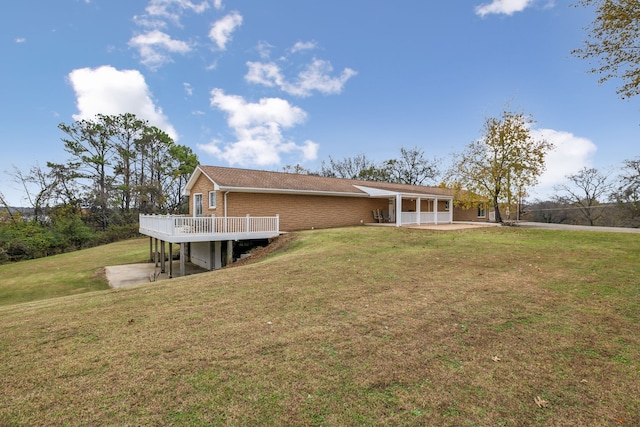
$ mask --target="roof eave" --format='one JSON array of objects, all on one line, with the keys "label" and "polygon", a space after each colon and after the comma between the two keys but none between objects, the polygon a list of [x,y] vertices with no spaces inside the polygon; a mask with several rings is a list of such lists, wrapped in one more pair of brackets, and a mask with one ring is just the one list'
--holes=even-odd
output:
[{"label": "roof eave", "polygon": [[280,194],[310,195],[319,196],[355,197],[369,197],[368,193],[355,193],[347,192],[327,191],[305,190],[286,189],[268,188],[235,187],[227,186],[220,186],[218,190],[225,192],[259,193]]}]

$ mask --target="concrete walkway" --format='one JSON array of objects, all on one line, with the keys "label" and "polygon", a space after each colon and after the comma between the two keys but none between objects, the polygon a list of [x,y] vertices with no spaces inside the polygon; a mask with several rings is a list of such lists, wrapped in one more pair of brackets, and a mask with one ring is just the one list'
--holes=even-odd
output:
[{"label": "concrete walkway", "polygon": [[[160,273],[160,268],[155,266],[155,263],[151,262],[149,263],[129,264],[105,267],[105,274],[111,288],[119,288],[142,284],[146,284],[163,280],[169,279],[168,275],[169,267],[167,262],[165,273]],[[186,275],[201,273],[208,271],[190,263],[185,263]],[[179,277],[180,267],[179,261],[173,261],[173,268],[174,278]]]}]

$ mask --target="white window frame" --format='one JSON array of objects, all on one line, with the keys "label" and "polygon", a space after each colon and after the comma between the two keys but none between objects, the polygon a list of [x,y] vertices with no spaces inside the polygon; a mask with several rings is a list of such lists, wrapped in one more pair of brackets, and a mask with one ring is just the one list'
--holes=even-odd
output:
[{"label": "white window frame", "polygon": [[214,189],[213,191],[209,191],[208,196],[208,205],[209,209],[215,209],[217,201],[216,200],[216,192]]},{"label": "white window frame", "polygon": [[450,212],[450,200],[445,200],[445,206],[444,210],[448,212],[449,210]]},{"label": "white window frame", "polygon": [[203,196],[202,193],[196,193],[195,195],[194,193],[193,206],[193,216],[199,216],[203,215],[203,205],[202,200]]},{"label": "white window frame", "polygon": [[[479,205],[478,203],[478,218],[486,218],[486,206],[484,203],[480,203]],[[482,211],[482,216],[481,214]]]}]

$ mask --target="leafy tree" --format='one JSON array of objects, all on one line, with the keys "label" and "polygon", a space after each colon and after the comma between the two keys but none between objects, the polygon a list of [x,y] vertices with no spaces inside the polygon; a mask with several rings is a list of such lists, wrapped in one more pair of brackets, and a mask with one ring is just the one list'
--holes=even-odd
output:
[{"label": "leafy tree", "polygon": [[595,7],[596,18],[587,29],[589,33],[589,39],[585,41],[582,48],[576,49],[572,52],[577,57],[595,62],[590,69],[590,73],[599,74],[601,83],[614,78],[620,78],[623,83],[616,92],[624,98],[628,98],[640,94],[640,8],[637,0],[580,0],[578,4],[587,7]]},{"label": "leafy tree", "polygon": [[578,172],[567,176],[567,180],[571,183],[558,185],[553,189],[561,193],[555,198],[559,201],[577,208],[586,220],[589,226],[593,226],[595,222],[602,218],[604,210],[600,201],[603,196],[608,195],[611,190],[611,186],[609,183],[609,177],[595,168],[587,168],[585,167]]},{"label": "leafy tree", "polygon": [[59,206],[51,210],[52,230],[58,240],[62,250],[66,250],[70,248],[76,250],[81,249],[85,243],[90,242],[94,237],[94,233],[82,220],[80,211],[71,206]]},{"label": "leafy tree", "polygon": [[70,125],[60,124],[59,128],[66,134],[65,149],[72,157],[65,165],[49,164],[58,200],[67,200],[83,206],[99,219],[100,228],[106,230],[109,224],[121,224],[136,221],[137,212],[176,212],[183,208],[181,189],[199,162],[197,157],[190,148],[176,144],[166,133],[131,114],[122,114],[117,116],[99,115],[93,120],[81,120]]},{"label": "leafy tree", "polygon": [[460,202],[465,205],[477,204],[478,198],[490,201],[495,211],[495,220],[501,223],[502,219],[499,208],[500,203],[510,203],[523,195],[527,187],[533,186],[545,169],[545,156],[553,146],[545,140],[535,140],[530,133],[530,127],[533,121],[520,113],[504,111],[500,118],[486,118],[482,137],[468,145],[465,151],[454,155],[454,164],[448,173],[446,179],[450,185],[457,189]]},{"label": "leafy tree", "polygon": [[112,154],[113,146],[110,140],[113,130],[98,121],[79,120],[71,125],[61,123],[58,127],[68,136],[62,139],[65,145],[65,149],[72,157],[72,162],[79,165],[78,171],[80,176],[89,180],[90,184],[85,187],[92,210],[99,220],[100,225],[103,230],[107,228],[108,222],[109,201],[113,182],[113,161]]},{"label": "leafy tree", "polygon": [[112,143],[116,154],[114,161],[114,173],[116,176],[115,185],[118,193],[114,198],[122,211],[128,212],[131,208],[134,202],[134,193],[136,178],[138,155],[136,148],[147,126],[146,122],[138,118],[133,114],[128,113],[115,116],[98,115],[98,119],[105,127],[109,129],[112,136]]},{"label": "leafy tree", "polygon": [[169,158],[170,162],[169,169],[170,173],[166,175],[167,182],[164,185],[166,197],[165,198],[165,211],[173,213],[188,213],[188,207],[182,195],[182,191],[193,172],[199,163],[197,155],[190,148],[182,145],[176,144],[169,147]]}]

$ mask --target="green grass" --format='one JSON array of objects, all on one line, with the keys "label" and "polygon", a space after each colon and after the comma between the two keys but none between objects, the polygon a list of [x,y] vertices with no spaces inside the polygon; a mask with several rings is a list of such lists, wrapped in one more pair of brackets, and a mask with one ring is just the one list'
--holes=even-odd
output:
[{"label": "green grass", "polygon": [[108,283],[104,275],[103,267],[107,266],[149,261],[149,247],[147,238],[119,242],[89,249],[45,258],[4,265],[0,265],[0,306],[70,295],[109,288]]},{"label": "green grass", "polygon": [[[102,291],[0,307],[3,328],[0,346],[0,425],[274,425],[603,426],[640,424],[640,238],[626,234],[494,228],[447,232],[367,227],[297,232],[266,257],[238,267],[127,289]],[[538,396],[549,404],[541,409],[534,401]]]}]

